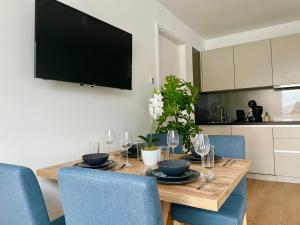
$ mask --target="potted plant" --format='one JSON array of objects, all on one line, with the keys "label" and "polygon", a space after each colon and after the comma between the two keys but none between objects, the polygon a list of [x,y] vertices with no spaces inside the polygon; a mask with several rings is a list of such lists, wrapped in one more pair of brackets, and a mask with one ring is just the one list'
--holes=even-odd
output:
[{"label": "potted plant", "polygon": [[200,131],[201,131],[195,123],[195,106],[198,100],[199,90],[190,83],[183,80],[174,75],[170,75],[165,78],[165,82],[161,89],[161,94],[164,100],[163,112],[158,121],[157,132],[160,133],[166,133],[172,129],[177,130],[179,134],[183,136],[184,153],[188,153],[192,149],[192,145],[190,137],[194,136]]},{"label": "potted plant", "polygon": [[149,108],[149,113],[152,118],[151,128],[151,132],[149,136],[147,137],[140,135],[139,138],[140,138],[146,142],[146,146],[141,150],[142,154],[142,158],[145,165],[148,166],[152,166],[156,165],[160,157],[160,151],[158,147],[153,144],[158,141],[159,141],[159,139],[153,137],[155,122],[162,114],[163,112],[163,108],[164,104],[163,101],[163,97],[159,91],[158,90],[154,90],[153,98],[150,99]]}]

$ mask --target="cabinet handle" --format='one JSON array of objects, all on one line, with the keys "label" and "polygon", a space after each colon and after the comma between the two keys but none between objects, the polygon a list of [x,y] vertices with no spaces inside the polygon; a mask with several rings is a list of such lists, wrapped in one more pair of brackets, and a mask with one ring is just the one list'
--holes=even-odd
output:
[{"label": "cabinet handle", "polygon": [[296,154],[300,154],[300,151],[296,151],[284,150],[274,150],[275,153],[285,153]]}]

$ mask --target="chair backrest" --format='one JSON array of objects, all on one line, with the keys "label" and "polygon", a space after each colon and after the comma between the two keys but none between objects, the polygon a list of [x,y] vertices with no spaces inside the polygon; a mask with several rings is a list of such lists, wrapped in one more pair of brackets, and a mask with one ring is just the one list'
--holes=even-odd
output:
[{"label": "chair backrest", "polygon": [[[157,133],[153,134],[154,139],[155,138],[159,138],[160,139],[159,141],[154,143],[155,146],[160,146],[167,145],[167,134],[161,133]],[[180,154],[182,153],[183,145],[183,139],[182,135],[179,135],[179,144],[174,150],[176,154]],[[148,134],[147,137],[148,137],[152,134]]]},{"label": "chair backrest", "polygon": [[[245,140],[243,136],[218,135],[210,135],[209,138],[211,144],[215,146],[215,154],[225,158],[245,159]],[[233,192],[233,194],[239,195],[245,197],[246,197],[246,178],[244,177],[236,188]]]},{"label": "chair backrest", "polygon": [[114,225],[118,224],[123,225],[163,225],[159,197],[156,182],[151,178],[111,172],[78,168],[64,168],[59,171],[59,185],[61,193],[66,222],[67,225]]},{"label": "chair backrest", "polygon": [[0,225],[48,225],[50,224],[47,211],[43,197],[41,192],[40,187],[36,178],[32,171],[28,168],[18,166],[3,164],[0,163],[0,195],[1,193],[0,202]]}]

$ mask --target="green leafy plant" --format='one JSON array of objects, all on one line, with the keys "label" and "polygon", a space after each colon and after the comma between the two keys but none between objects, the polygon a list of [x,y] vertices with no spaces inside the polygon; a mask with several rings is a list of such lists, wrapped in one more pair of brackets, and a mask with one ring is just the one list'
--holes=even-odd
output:
[{"label": "green leafy plant", "polygon": [[147,138],[147,137],[140,135],[138,137],[146,142],[146,145],[145,150],[157,150],[158,148],[157,146],[153,146],[154,143],[159,141],[161,139],[157,138],[153,138],[151,134],[150,137]]},{"label": "green leafy plant", "polygon": [[192,146],[191,142],[190,137],[201,131],[195,123],[194,114],[195,116],[195,105],[197,102],[199,94],[199,90],[190,83],[183,80],[174,75],[170,75],[165,78],[165,82],[161,89],[161,95],[162,93],[164,103],[163,108],[163,112],[158,121],[157,132],[162,133],[166,133],[170,130],[173,129],[177,130],[179,134],[181,134],[183,138],[183,142],[185,149],[185,153],[189,152]]}]

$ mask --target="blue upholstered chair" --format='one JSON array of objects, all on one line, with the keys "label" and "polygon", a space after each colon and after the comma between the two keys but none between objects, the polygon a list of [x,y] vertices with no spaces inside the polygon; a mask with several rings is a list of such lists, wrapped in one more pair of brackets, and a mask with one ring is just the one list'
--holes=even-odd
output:
[{"label": "blue upholstered chair", "polygon": [[[193,225],[242,225],[245,212],[246,212],[246,205],[247,201],[246,197],[246,180],[244,177],[239,184],[218,212],[213,212],[185,206],[176,204],[172,204],[171,213],[173,219],[182,223]],[[244,137],[240,136],[225,136],[213,135],[209,136],[211,144],[215,146],[215,154],[228,158],[232,158],[245,159],[245,144]]]},{"label": "blue upholstered chair", "polygon": [[118,173],[100,171],[78,168],[67,168],[59,170],[59,185],[61,193],[63,206],[67,225],[144,225],[163,225],[162,219],[160,203],[156,182],[151,178]]},{"label": "blue upholstered chair", "polygon": [[0,224],[3,225],[65,225],[64,217],[60,217],[60,218],[52,222],[49,221],[48,213],[45,205],[43,197],[41,192],[40,187],[36,178],[32,171],[28,168],[18,166],[3,164],[0,163],[0,195],[1,193],[0,202]]},{"label": "blue upholstered chair", "polygon": [[[167,134],[160,133],[157,133],[153,134],[154,139],[155,138],[159,138],[160,139],[159,141],[154,143],[155,146],[160,146],[167,145]],[[179,135],[179,145],[174,149],[176,154],[181,154],[182,152],[183,143],[183,139],[182,135]],[[148,137],[152,134],[148,134],[147,137]]]}]

